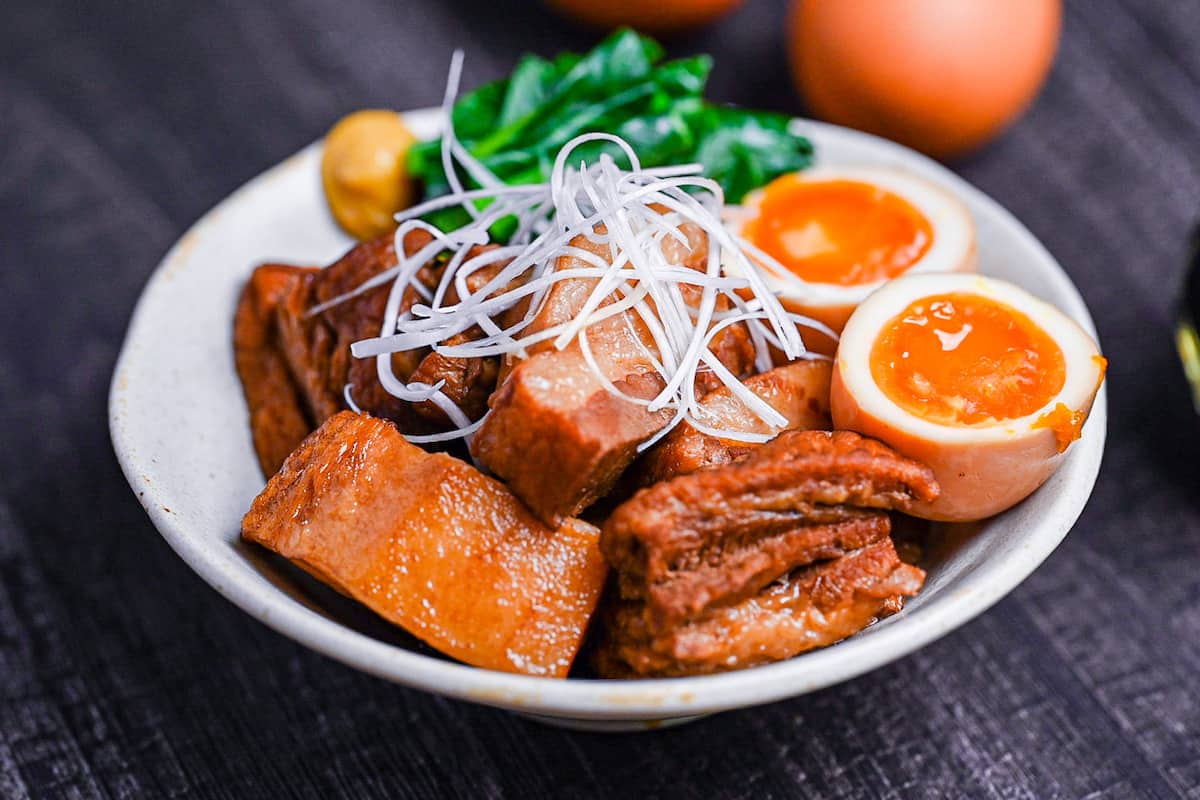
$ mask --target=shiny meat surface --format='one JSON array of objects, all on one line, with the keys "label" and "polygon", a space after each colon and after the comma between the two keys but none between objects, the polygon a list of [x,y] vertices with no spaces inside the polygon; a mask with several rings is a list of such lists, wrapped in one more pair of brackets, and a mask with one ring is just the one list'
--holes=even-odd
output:
[{"label": "shiny meat surface", "polygon": [[[701,400],[705,424],[712,427],[764,434],[774,434],[784,430],[826,430],[833,427],[829,416],[829,397],[832,362],[825,360],[808,360],[794,362],[744,379],[744,385],[788,420],[786,427],[776,429],[767,425],[723,385],[707,394]],[[686,421],[681,423],[662,440],[643,454],[630,470],[630,482],[636,486],[645,486],[706,467],[729,463],[747,454],[758,445],[719,437],[702,432]]]},{"label": "shiny meat surface", "polygon": [[661,633],[648,624],[642,604],[609,596],[604,605],[600,640],[592,658],[599,675],[612,678],[665,677],[713,673],[756,666],[789,658],[805,651],[833,644],[855,633],[898,608],[902,597],[916,595],[924,582],[924,573],[918,568],[901,562],[889,538],[884,539],[836,559],[797,570],[737,604],[718,608]]},{"label": "shiny meat surface", "polygon": [[883,444],[849,432],[787,431],[739,461],[652,485],[618,507],[604,524],[600,547],[611,565],[619,571],[622,596],[645,599],[650,624],[663,630],[706,609],[739,601],[796,567],[868,543],[888,534],[888,518],[879,509],[905,510],[913,501],[937,497],[938,487],[928,467],[902,457]]},{"label": "shiny meat surface", "polygon": [[[348,384],[354,402],[365,411],[390,419],[407,432],[422,433],[445,428],[448,422],[444,413],[432,404],[411,405],[388,394],[380,383],[375,359],[354,359],[349,345],[360,339],[378,335],[391,284],[382,285],[312,316],[310,309],[358,287],[365,281],[397,264],[392,234],[358,244],[326,269],[304,269],[271,264],[257,269],[240,298],[234,334],[238,368],[250,410],[255,445],[264,474],[271,475],[301,438],[330,416],[345,408],[344,391]],[[444,391],[469,417],[478,418],[486,409],[486,402],[495,385],[499,359],[453,358],[425,350],[392,355],[392,368],[399,379],[446,380]],[[430,289],[436,286],[440,269],[432,263],[420,269],[417,279]],[[426,231],[414,231],[406,238],[406,251],[415,252],[432,240]],[[404,311],[420,298],[417,290],[407,288],[399,307]],[[478,288],[500,268],[498,264],[471,277]],[[485,248],[474,248],[469,255],[475,256]]]},{"label": "shiny meat surface", "polygon": [[[474,422],[487,411],[488,399],[495,388],[501,360],[497,357],[469,358],[450,356],[437,352],[429,352],[408,378],[413,381],[434,385],[442,383],[441,391]],[[450,422],[445,412],[433,402],[428,400],[413,404],[413,410],[429,421],[441,426],[449,426]],[[444,344],[456,346],[479,337],[478,327],[450,338]]]},{"label": "shiny meat surface", "polygon": [[257,497],[243,521],[242,536],[275,551],[451,657],[482,668],[564,678],[572,664],[608,571],[597,545],[598,530],[578,520],[569,520],[556,530],[540,524],[504,486],[465,463],[444,454],[430,454],[407,442],[389,421],[342,411],[306,439]]},{"label": "shiny meat surface", "polygon": [[233,338],[235,362],[249,411],[253,443],[262,472],[268,476],[276,472],[290,453],[313,428],[287,364],[279,349],[274,321],[276,308],[281,299],[317,270],[285,265],[267,264],[257,268],[243,289],[235,315]]},{"label": "shiny meat surface", "polygon": [[[437,351],[426,354],[409,379],[433,385],[444,381],[442,392],[472,420],[478,420],[487,410],[488,399],[496,386],[502,360],[497,356],[470,358],[446,355]],[[463,280],[472,294],[482,290],[510,261],[504,260],[475,270]],[[412,406],[417,413],[439,426],[448,426],[450,422],[445,412],[432,401],[423,401]],[[476,326],[446,340],[445,345],[457,345],[480,338],[482,331]],[[501,328],[509,326],[524,314],[525,306],[519,303],[517,308],[509,310],[497,321]],[[489,297],[517,288],[526,281],[524,275],[491,293]],[[459,302],[459,294],[453,282],[446,294],[445,302],[448,306]]]},{"label": "shiny meat surface", "polygon": [[[520,364],[491,398],[492,412],[471,442],[471,454],[506,483],[541,519],[551,525],[575,515],[608,491],[636,454],[637,445],[665,425],[671,414],[666,410],[651,414],[644,407],[609,393],[592,372],[578,351],[568,350],[538,354]],[[628,395],[650,399],[664,386],[657,373],[629,372],[613,382]]]},{"label": "shiny meat surface", "polygon": [[[552,526],[576,514],[607,492],[636,455],[636,446],[670,421],[669,412],[649,413],[644,406],[611,394],[587,363],[577,342],[557,351],[549,340],[531,347],[528,360],[506,359],[500,386],[490,400],[491,412],[471,443],[471,454],[506,483],[541,519]],[[589,348],[601,373],[626,393],[646,400],[655,396],[665,385],[651,367],[652,337],[642,321],[633,313],[620,313],[588,327]],[[549,290],[526,333],[537,333],[572,320],[579,314],[598,279],[571,278],[560,281]],[[571,243],[601,259],[606,256],[606,249],[582,236]],[[589,266],[579,258],[560,257],[557,270]]]},{"label": "shiny meat surface", "polygon": [[[379,381],[375,359],[353,359],[349,347],[354,341],[378,335],[391,286],[387,283],[312,316],[309,309],[354,289],[373,276],[398,264],[392,234],[356,245],[334,264],[313,274],[287,294],[278,308],[277,319],[281,348],[314,422],[319,424],[345,407],[343,389],[349,384],[354,401],[365,411],[391,419],[406,430],[426,430],[409,405],[388,394]],[[392,366],[398,378],[407,379],[425,353],[410,352],[393,355]],[[406,290],[399,310],[407,310],[420,296],[411,287]],[[427,241],[427,235],[411,237],[407,246],[414,251]],[[436,272],[427,266],[419,277],[431,285],[436,279]]]},{"label": "shiny meat surface", "polygon": [[889,515],[880,511],[824,506],[807,515],[780,515],[773,519],[762,519],[741,529],[729,528],[720,540],[683,555],[661,579],[648,583],[644,575],[633,572],[620,572],[618,585],[622,597],[646,601],[647,623],[653,630],[665,630],[710,608],[733,604],[751,596],[793,568],[835,558],[888,537],[890,526]]},{"label": "shiny meat surface", "polygon": [[[611,394],[587,362],[577,341],[558,351],[548,339],[530,347],[528,359],[507,358],[502,366],[499,387],[490,400],[491,412],[471,442],[471,454],[501,479],[548,525],[577,514],[610,490],[635,457],[637,445],[657,432],[670,420],[670,411],[650,412],[642,405]],[[627,311],[594,323],[587,328],[588,347],[602,376],[630,396],[650,400],[665,386],[653,367],[654,340],[640,317]],[[572,278],[559,281],[548,291],[525,334],[542,332],[577,318],[598,279]],[[753,355],[746,332],[734,325],[713,347],[736,375],[752,369]],[[691,266],[704,243],[692,233],[689,249],[669,238],[675,257]],[[609,256],[607,247],[580,236],[571,243],[598,260]],[[559,270],[591,266],[582,258],[564,255],[555,266]],[[608,305],[618,299],[613,295],[600,305]]]},{"label": "shiny meat surface", "polygon": [[[654,351],[654,340],[646,326],[635,313],[623,313],[594,323],[587,328],[588,339],[600,370],[607,376],[615,379],[627,372],[639,369],[648,369],[651,362],[649,354]],[[538,305],[536,315],[522,332],[524,336],[533,335],[570,322],[578,317],[600,279],[575,277],[558,280],[548,289]],[[610,256],[609,247],[597,243],[583,235],[571,240],[571,246],[590,255],[596,262],[605,263]],[[556,260],[555,271],[590,268],[595,265],[577,256],[561,256]],[[527,346],[527,356],[557,352],[552,338]],[[502,382],[524,359],[515,355],[507,355],[500,375]],[[600,302],[601,309],[615,302],[618,298],[614,293]],[[577,343],[567,348],[578,350]]]}]

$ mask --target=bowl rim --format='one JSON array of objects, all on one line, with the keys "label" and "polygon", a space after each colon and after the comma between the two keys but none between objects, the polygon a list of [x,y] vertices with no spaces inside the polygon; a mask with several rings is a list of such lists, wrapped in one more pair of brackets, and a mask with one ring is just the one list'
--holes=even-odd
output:
[{"label": "bowl rim", "polygon": [[[1059,513],[1038,528],[1025,545],[1005,558],[987,560],[975,567],[970,589],[955,592],[954,602],[934,601],[880,622],[869,638],[857,637],[777,663],[722,674],[666,679],[610,680],[573,678],[558,680],[481,669],[415,652],[370,637],[317,612],[272,585],[269,590],[230,580],[208,538],[190,535],[188,524],[162,507],[142,480],[147,465],[132,443],[131,427],[121,423],[122,397],[138,388],[123,379],[136,355],[132,344],[148,334],[148,310],[185,243],[199,236],[224,208],[286,170],[304,168],[319,159],[320,139],[243,184],[206,213],[172,246],[155,270],[139,297],[114,371],[109,396],[109,420],[114,449],[128,482],[162,537],[197,574],[231,602],[276,631],[316,651],[371,675],[449,697],[534,714],[592,720],[658,719],[701,714],[777,701],[849,680],[916,651],[984,612],[1019,584],[1057,547],[1082,512],[1098,476],[1107,426],[1106,386],[1097,395],[1089,424],[1061,470],[1071,470]],[[840,138],[866,145],[901,163],[932,173],[966,203],[985,208],[997,226],[1035,254],[1064,311],[1096,338],[1095,326],[1078,291],[1052,255],[1007,209],[938,163],[896,143],[861,132],[806,119],[797,124],[823,138]],[[404,112],[413,125],[437,125],[438,109]]]}]

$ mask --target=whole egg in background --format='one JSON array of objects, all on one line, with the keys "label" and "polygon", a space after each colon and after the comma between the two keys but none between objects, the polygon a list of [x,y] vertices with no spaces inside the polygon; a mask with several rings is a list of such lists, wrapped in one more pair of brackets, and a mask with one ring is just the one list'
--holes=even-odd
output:
[{"label": "whole egg in background", "polygon": [[828,121],[881,135],[941,159],[953,158],[976,149],[1012,123],[1032,102],[1052,66],[1059,38],[1063,10],[1058,0],[794,0],[789,27],[789,55],[796,84],[813,114]]},{"label": "whole egg in background", "polygon": [[741,4],[743,0],[543,0],[550,8],[587,26],[605,30],[625,25],[650,34],[663,35],[689,30],[707,25],[729,13]]}]

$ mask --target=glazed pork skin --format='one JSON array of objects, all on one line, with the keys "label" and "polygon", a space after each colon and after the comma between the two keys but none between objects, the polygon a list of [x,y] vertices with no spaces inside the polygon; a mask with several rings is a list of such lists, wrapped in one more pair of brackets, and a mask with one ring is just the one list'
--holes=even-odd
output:
[{"label": "glazed pork skin", "polygon": [[600,676],[612,678],[689,676],[740,669],[787,659],[805,651],[830,645],[850,636],[897,609],[905,596],[915,595],[924,583],[924,571],[900,561],[890,539],[886,538],[834,560],[799,569],[738,604],[715,609],[662,633],[648,626],[640,602],[609,597],[603,611],[600,641],[593,655],[593,664]]},{"label": "glazed pork skin", "polygon": [[266,264],[257,268],[244,288],[236,308],[233,336],[235,363],[249,411],[253,444],[264,475],[274,475],[289,454],[313,428],[287,364],[279,348],[274,321],[276,309],[282,299],[317,269],[276,264]]},{"label": "glazed pork skin", "polygon": [[[776,434],[784,430],[829,430],[832,426],[829,409],[832,362],[823,359],[798,361],[746,378],[743,382],[746,387],[787,419],[787,426],[774,429],[765,423],[726,387],[722,386],[703,396],[700,404],[705,415],[704,422],[710,426],[749,433]],[[751,452],[758,445],[719,437],[698,430],[684,420],[661,441],[645,452],[631,468],[629,478],[633,488],[646,486],[707,467],[730,463]]]},{"label": "glazed pork skin", "polygon": [[[388,234],[359,244],[329,266],[314,273],[286,295],[278,306],[277,319],[280,347],[304,399],[311,419],[318,425],[345,407],[343,391],[349,383],[354,401],[364,411],[393,420],[406,431],[428,431],[409,404],[388,394],[379,382],[375,359],[354,359],[349,348],[353,342],[378,335],[392,284],[384,284],[314,315],[309,313],[313,307],[353,290],[367,280],[398,264],[392,235]],[[393,355],[392,364],[397,376],[404,380],[416,368],[424,352],[409,352]],[[406,241],[406,249],[413,253],[429,241],[427,233],[418,230]],[[419,294],[409,286],[399,307],[402,312],[418,300]],[[436,271],[427,266],[417,278],[430,285],[436,281]]]},{"label": "glazed pork skin", "polygon": [[890,532],[890,522],[883,509],[905,510],[913,501],[936,497],[939,489],[928,466],[902,457],[881,443],[847,431],[787,431],[739,461],[681,476],[643,489],[612,512],[602,528],[601,547],[610,564],[618,571],[622,597],[645,599],[649,624],[663,631],[710,608],[741,601],[794,568],[872,543]]},{"label": "glazed pork skin", "polygon": [[[311,275],[281,298],[276,314],[279,345],[305,401],[310,416],[316,425],[346,407],[343,390],[349,384],[354,402],[366,412],[393,420],[404,432],[423,433],[445,428],[445,415],[420,414],[408,403],[389,394],[379,382],[376,359],[354,359],[349,348],[353,342],[378,335],[392,284],[388,282],[313,315],[310,309],[352,291],[374,276],[398,264],[392,234],[358,244],[332,265]],[[457,364],[459,396],[464,404],[474,404],[476,411],[493,386],[496,364]],[[397,377],[407,381],[431,353],[426,349],[392,354],[392,368]],[[415,279],[431,291],[439,280],[441,267],[432,262],[420,268]],[[410,231],[405,241],[405,252],[414,253],[432,240],[427,231]],[[416,288],[406,287],[399,306],[401,314],[421,298]],[[466,256],[471,259],[495,245],[473,247]]]},{"label": "glazed pork skin", "polygon": [[[435,350],[424,357],[410,376],[410,380],[433,385],[444,381],[442,392],[473,421],[481,417],[487,410],[488,399],[496,387],[501,363],[500,356],[466,357],[446,355]],[[479,292],[508,265],[509,259],[480,267],[464,279],[470,293]],[[413,410],[437,426],[449,427],[450,422],[444,410],[430,400],[413,404]],[[458,345],[481,338],[483,332],[477,325],[445,341],[446,345]],[[500,317],[499,324],[503,329],[524,315],[524,305],[518,303],[518,308],[511,309]],[[524,283],[526,276],[522,275],[487,296],[491,297],[517,288]],[[455,283],[446,292],[445,305],[461,302]]]},{"label": "glazed pork skin", "polygon": [[[503,480],[543,521],[552,526],[578,513],[606,493],[635,456],[637,445],[669,422],[670,410],[648,413],[645,407],[610,394],[603,386],[577,351],[542,353],[522,363],[492,397],[492,412],[471,442],[471,454]],[[628,395],[650,399],[665,386],[657,373],[628,373],[614,383]]]},{"label": "glazed pork skin", "polygon": [[578,520],[568,520],[556,530],[540,524],[504,486],[451,456],[427,453],[406,441],[389,421],[341,411],[305,440],[252,504],[243,521],[242,537],[271,549],[449,656],[478,667],[550,677],[566,677],[597,603],[608,570],[597,546],[598,530]]},{"label": "glazed pork skin", "polygon": [[[636,456],[638,444],[657,433],[671,418],[670,409],[650,412],[643,406],[612,394],[588,364],[577,342],[557,351],[550,340],[531,346],[528,359],[507,358],[502,368],[499,387],[489,402],[491,412],[471,442],[472,456],[500,478],[545,522],[553,526],[579,513],[609,491]],[[599,371],[625,394],[645,401],[657,395],[666,385],[653,367],[650,355],[656,350],[653,338],[638,315],[627,311],[588,326],[588,344]],[[547,330],[577,317],[598,279],[561,280],[548,291],[525,335]],[[747,332],[733,325],[712,348],[734,374],[745,374],[754,362]],[[571,244],[604,259],[609,254],[607,247],[580,236]],[[674,256],[685,264],[701,246],[692,231],[693,250],[681,250],[673,238]],[[559,270],[588,265],[572,256],[563,256],[555,266]],[[601,306],[617,300],[609,296]]]},{"label": "glazed pork skin", "polygon": [[[507,373],[489,402],[491,412],[470,443],[472,456],[501,479],[546,523],[552,527],[577,514],[609,490],[636,455],[637,444],[659,431],[670,419],[670,410],[651,413],[643,406],[612,394],[590,367],[576,342],[559,351],[548,341],[531,348],[529,359],[505,361]],[[634,397],[650,400],[666,386],[652,367],[647,352],[655,350],[652,337],[636,314],[622,313],[588,326],[587,335],[598,369],[621,390]],[[577,317],[597,279],[565,279],[549,290],[526,333],[539,332]],[[603,257],[606,249],[582,236],[572,243]],[[572,257],[561,257],[556,269],[585,265]]]}]

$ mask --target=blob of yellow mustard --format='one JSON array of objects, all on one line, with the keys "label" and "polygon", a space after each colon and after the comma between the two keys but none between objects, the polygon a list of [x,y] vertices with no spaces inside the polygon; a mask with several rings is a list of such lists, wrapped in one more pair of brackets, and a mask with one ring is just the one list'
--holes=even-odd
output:
[{"label": "blob of yellow mustard", "polygon": [[335,220],[349,234],[360,240],[371,239],[397,227],[392,215],[412,204],[414,189],[406,167],[407,153],[416,140],[397,112],[380,109],[366,109],[349,114],[336,123],[326,137],[321,166],[321,174],[325,196]]}]

